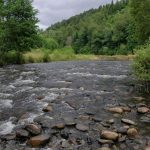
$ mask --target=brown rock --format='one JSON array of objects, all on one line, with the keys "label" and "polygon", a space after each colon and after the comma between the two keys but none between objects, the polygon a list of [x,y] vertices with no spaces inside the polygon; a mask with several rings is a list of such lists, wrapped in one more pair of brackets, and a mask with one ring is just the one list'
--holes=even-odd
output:
[{"label": "brown rock", "polygon": [[127,135],[130,137],[136,137],[138,135],[138,131],[134,128],[129,128],[127,132]]},{"label": "brown rock", "polygon": [[108,108],[108,111],[115,113],[123,113],[123,109],[120,107],[114,107],[112,108]]},{"label": "brown rock", "polygon": [[131,112],[131,109],[128,107],[121,106],[123,107],[120,108],[122,108],[124,112]]},{"label": "brown rock", "polygon": [[44,134],[42,135],[37,136],[30,138],[30,141],[29,139],[28,144],[34,147],[37,147],[45,144],[49,141],[50,137],[49,135]]},{"label": "brown rock", "polygon": [[49,112],[53,111],[53,108],[52,107],[48,105],[49,106],[44,107],[43,110],[45,112]]},{"label": "brown rock", "polygon": [[86,115],[81,115],[80,114],[79,119],[83,120],[87,120],[90,119],[90,116]]},{"label": "brown rock", "polygon": [[150,150],[150,146],[147,146],[147,148],[146,146],[144,150]]},{"label": "brown rock", "polygon": [[112,150],[110,148],[106,147],[101,147],[103,148],[99,148],[96,150]]},{"label": "brown rock", "polygon": [[108,140],[117,140],[119,136],[118,133],[110,131],[105,130],[101,132],[101,137]]},{"label": "brown rock", "polygon": [[61,129],[65,128],[65,124],[62,122],[55,124],[53,128]]},{"label": "brown rock", "polygon": [[37,135],[41,133],[41,127],[40,129],[37,125],[33,124],[29,124],[25,127],[26,129],[26,130],[35,135]]},{"label": "brown rock", "polygon": [[144,113],[142,114],[149,112],[149,108],[145,107],[139,107],[137,111],[139,112],[137,113]]}]

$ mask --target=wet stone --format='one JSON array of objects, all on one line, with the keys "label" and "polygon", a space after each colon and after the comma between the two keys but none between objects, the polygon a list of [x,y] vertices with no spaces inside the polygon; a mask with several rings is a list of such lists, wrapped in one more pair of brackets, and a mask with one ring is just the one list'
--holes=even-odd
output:
[{"label": "wet stone", "polygon": [[96,122],[101,122],[103,120],[99,117],[94,116],[93,118],[92,116],[92,120],[94,120]]},{"label": "wet stone", "polygon": [[107,110],[113,113],[119,113],[119,114],[123,113],[123,109],[120,107],[114,107],[112,108],[108,108]]},{"label": "wet stone", "polygon": [[117,129],[117,132],[122,134],[126,134],[128,129],[124,127],[121,127]]},{"label": "wet stone", "polygon": [[50,137],[49,135],[43,134],[44,135],[39,135],[31,138],[29,139],[28,144],[34,147],[38,147],[45,144],[49,141]]},{"label": "wet stone", "polygon": [[72,126],[76,125],[76,124],[75,120],[71,117],[66,117],[65,116],[64,121],[67,126]]},{"label": "wet stone", "polygon": [[34,124],[29,124],[27,125],[26,125],[25,129],[28,131],[32,134],[37,135],[41,133],[41,128]]},{"label": "wet stone", "polygon": [[139,107],[137,111],[138,113],[142,113],[143,114],[149,112],[149,108],[145,107]]},{"label": "wet stone", "polygon": [[57,123],[51,128],[61,129],[65,128],[65,123],[61,122]]},{"label": "wet stone", "polygon": [[49,112],[53,111],[53,110],[52,106],[47,106],[43,108],[44,113],[45,112]]},{"label": "wet stone", "polygon": [[128,119],[121,119],[122,122],[130,125],[135,125],[137,124],[133,121]]},{"label": "wet stone", "polygon": [[112,150],[110,148],[106,147],[101,147],[103,148],[99,148],[96,150]]},{"label": "wet stone", "polygon": [[111,140],[108,140],[100,139],[97,141],[102,144],[112,144],[115,143]]},{"label": "wet stone", "polygon": [[20,129],[16,131],[16,136],[19,138],[25,138],[29,137],[29,132],[23,129]]},{"label": "wet stone", "polygon": [[114,122],[114,119],[109,119],[111,120],[107,120],[106,123],[111,124],[115,123]]},{"label": "wet stone", "polygon": [[12,134],[5,135],[2,139],[9,141],[10,140],[15,140],[16,138],[16,134],[14,133],[10,133]]},{"label": "wet stone", "polygon": [[89,127],[87,125],[81,124],[77,124],[76,126],[76,130],[77,129],[84,132],[89,130]]},{"label": "wet stone", "polygon": [[137,136],[138,134],[138,133],[137,129],[133,128],[129,128],[127,132],[127,134],[128,136],[133,138]]},{"label": "wet stone", "polygon": [[117,140],[119,136],[118,133],[106,130],[105,130],[101,132],[101,136],[103,139],[112,140]]}]

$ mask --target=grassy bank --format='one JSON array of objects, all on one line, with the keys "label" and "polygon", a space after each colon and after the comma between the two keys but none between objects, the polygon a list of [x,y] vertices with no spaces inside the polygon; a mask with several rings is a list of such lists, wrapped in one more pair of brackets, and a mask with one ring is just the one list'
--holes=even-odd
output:
[{"label": "grassy bank", "polygon": [[39,49],[33,50],[24,54],[23,56],[25,64],[26,63],[37,63],[46,62],[57,61],[61,61],[82,60],[112,60],[132,60],[134,56],[132,55],[116,55],[112,56],[102,55],[96,55],[86,54],[88,55],[80,54],[76,55],[71,48],[64,48],[62,49],[57,49],[52,51]]}]

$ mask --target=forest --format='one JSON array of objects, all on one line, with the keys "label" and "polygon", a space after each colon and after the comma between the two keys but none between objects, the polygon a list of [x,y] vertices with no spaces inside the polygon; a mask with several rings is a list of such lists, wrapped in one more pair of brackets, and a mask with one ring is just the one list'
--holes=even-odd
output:
[{"label": "forest", "polygon": [[110,55],[108,56],[117,55],[135,55],[134,63],[133,67],[135,72],[139,79],[150,80],[150,44],[149,40],[150,34],[150,0],[122,0],[115,3],[113,1],[109,4],[101,6],[97,9],[92,9],[72,17],[70,19],[59,22],[50,26],[44,31],[38,28],[37,24],[39,20],[36,17],[38,11],[33,8],[31,0],[0,0],[0,56],[1,54],[0,63],[2,65],[16,63],[46,62],[56,60],[70,60],[78,58],[78,56],[86,58],[86,56],[91,57],[97,55]]}]

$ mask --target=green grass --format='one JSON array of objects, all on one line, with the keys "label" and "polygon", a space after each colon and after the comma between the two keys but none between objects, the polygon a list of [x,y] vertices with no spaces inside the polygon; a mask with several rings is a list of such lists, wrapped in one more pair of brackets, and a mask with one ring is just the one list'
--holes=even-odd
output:
[{"label": "green grass", "polygon": [[23,55],[25,63],[40,63],[44,62],[59,61],[64,61],[81,60],[108,60],[112,61],[119,60],[132,60],[134,56],[132,55],[116,55],[112,56],[102,55],[98,55],[86,54],[88,55],[82,54],[78,54],[76,55],[71,47],[67,47],[60,49],[56,49],[52,51],[51,50],[39,49],[33,50],[29,52],[28,52]]}]

